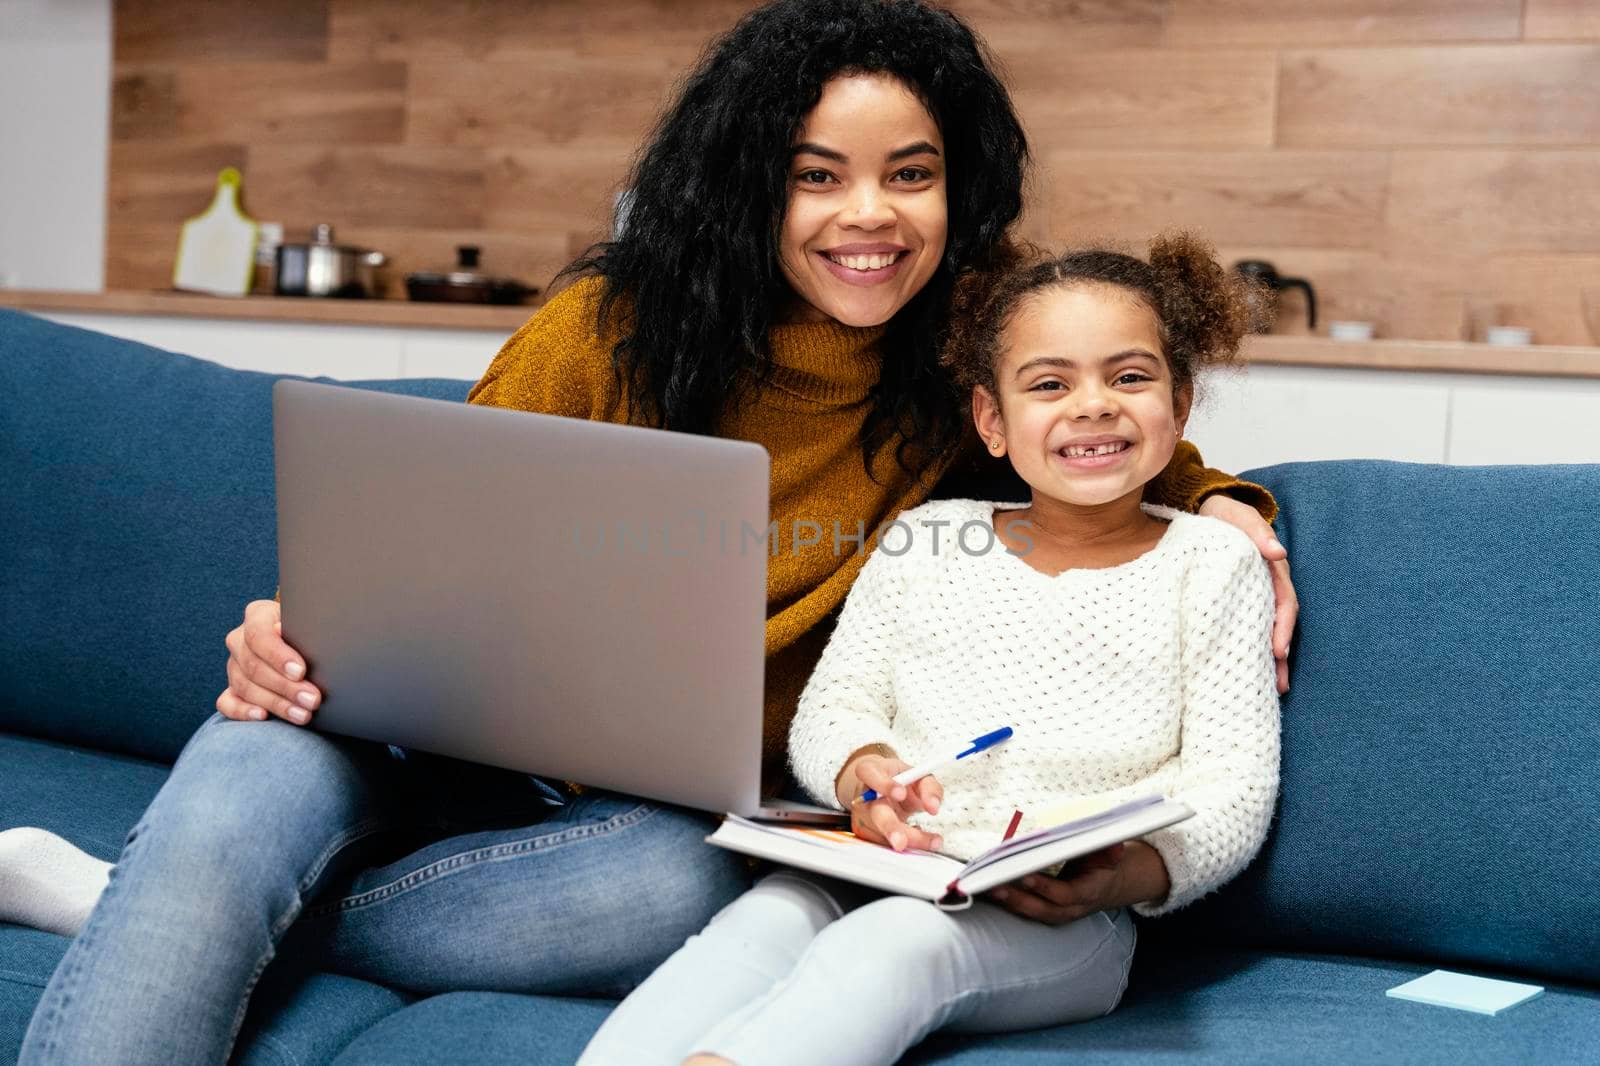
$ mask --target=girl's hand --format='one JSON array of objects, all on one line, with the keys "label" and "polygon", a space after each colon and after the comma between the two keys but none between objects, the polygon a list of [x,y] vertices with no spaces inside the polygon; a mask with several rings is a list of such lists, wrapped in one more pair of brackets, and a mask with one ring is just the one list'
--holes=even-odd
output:
[{"label": "girl's hand", "polygon": [[1277,539],[1271,527],[1254,507],[1220,493],[1206,497],[1199,509],[1200,514],[1218,518],[1233,525],[1248,535],[1269,564],[1276,605],[1272,641],[1273,653],[1277,663],[1277,688],[1281,695],[1289,690],[1288,653],[1298,614],[1298,600],[1291,580],[1286,548]]},{"label": "girl's hand", "polygon": [[990,896],[1000,905],[1016,914],[1055,926],[1072,922],[1098,911],[1112,910],[1135,903],[1164,899],[1171,885],[1158,851],[1141,841],[1132,841],[1083,856],[1064,869],[1059,877],[1036,874],[991,891]]},{"label": "girl's hand", "polygon": [[[919,811],[936,814],[942,799],[942,787],[933,775],[927,776],[908,786],[895,783],[893,777],[911,767],[898,758],[866,753],[853,759],[840,776],[840,788],[854,793],[849,804],[853,831],[857,837],[902,851],[908,848],[935,851],[942,847],[942,839],[937,835],[907,824],[906,818]],[[880,796],[871,803],[862,802],[859,794],[868,788],[876,790]]]},{"label": "girl's hand", "polygon": [[270,714],[301,725],[307,724],[320,701],[320,691],[305,681],[304,659],[281,638],[281,606],[274,600],[257,600],[247,605],[241,625],[228,633],[225,642],[230,654],[227,664],[228,686],[218,697],[215,708],[227,718],[244,721],[263,721]]}]

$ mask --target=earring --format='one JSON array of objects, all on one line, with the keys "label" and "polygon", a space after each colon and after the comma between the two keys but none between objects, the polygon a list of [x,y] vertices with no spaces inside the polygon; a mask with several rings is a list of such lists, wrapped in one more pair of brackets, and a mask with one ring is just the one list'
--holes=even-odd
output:
[{"label": "earring", "polygon": [[998,438],[992,440],[990,445],[992,449],[998,449],[1002,446],[1003,440]]}]

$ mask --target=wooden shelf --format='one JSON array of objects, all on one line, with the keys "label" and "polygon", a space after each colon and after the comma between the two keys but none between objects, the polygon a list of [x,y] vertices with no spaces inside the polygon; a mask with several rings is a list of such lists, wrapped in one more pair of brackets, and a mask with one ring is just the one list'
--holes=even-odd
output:
[{"label": "wooden shelf", "polygon": [[537,305],[502,306],[422,302],[393,299],[333,299],[266,296],[221,297],[175,292],[110,291],[97,293],[12,290],[0,290],[0,306],[25,310],[130,315],[453,329],[476,329],[511,334],[533,314]]},{"label": "wooden shelf", "polygon": [[1246,338],[1244,353],[1249,364],[1305,366],[1536,376],[1600,378],[1600,347],[1501,346],[1478,343],[1404,340],[1338,341],[1312,336],[1257,335]]}]

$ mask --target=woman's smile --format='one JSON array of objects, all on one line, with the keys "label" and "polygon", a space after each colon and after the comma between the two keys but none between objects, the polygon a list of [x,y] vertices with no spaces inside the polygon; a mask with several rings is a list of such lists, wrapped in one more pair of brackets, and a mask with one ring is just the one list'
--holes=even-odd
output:
[{"label": "woman's smile", "polygon": [[876,244],[872,245],[853,245],[816,253],[824,262],[826,269],[835,277],[847,284],[867,286],[881,284],[890,280],[897,274],[911,251],[901,246]]}]

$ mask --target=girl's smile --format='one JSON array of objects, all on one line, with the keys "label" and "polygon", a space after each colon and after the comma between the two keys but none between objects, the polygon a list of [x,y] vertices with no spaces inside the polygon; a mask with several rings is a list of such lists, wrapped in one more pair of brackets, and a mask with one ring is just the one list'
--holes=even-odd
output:
[{"label": "girl's smile", "polygon": [[886,323],[928,283],[943,257],[948,226],[942,137],[934,119],[903,83],[886,74],[842,76],[827,83],[816,106],[803,120],[792,149],[789,194],[779,243],[782,272],[797,298],[789,314],[797,321],[833,320],[855,327]]},{"label": "girl's smile", "polygon": [[1093,469],[1118,463],[1131,452],[1131,442],[1123,438],[1098,435],[1093,437],[1072,441],[1056,450],[1056,455],[1064,464],[1076,469]]}]

